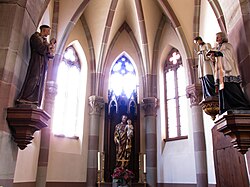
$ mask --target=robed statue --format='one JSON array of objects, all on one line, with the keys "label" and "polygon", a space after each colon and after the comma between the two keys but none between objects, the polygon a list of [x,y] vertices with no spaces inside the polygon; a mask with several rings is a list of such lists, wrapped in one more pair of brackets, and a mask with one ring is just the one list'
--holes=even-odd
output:
[{"label": "robed statue", "polygon": [[220,109],[219,113],[222,114],[229,110],[250,110],[250,105],[242,89],[241,84],[242,81],[238,67],[238,63],[234,49],[232,45],[228,42],[228,38],[224,32],[220,32],[216,34],[216,46],[213,51],[209,51],[207,55],[210,55],[210,57],[215,59],[215,74],[214,72],[215,85],[219,93],[219,109]]},{"label": "robed statue", "polygon": [[24,83],[23,84],[21,91],[18,96],[16,100],[16,104],[34,105],[38,107],[40,107],[42,101],[44,86],[45,78],[48,65],[49,58],[53,58],[54,54],[56,39],[52,38],[49,43],[47,40],[47,36],[50,35],[51,28],[47,25],[41,25],[40,28],[40,32],[36,32],[31,36],[30,40],[31,56],[28,67]]},{"label": "robed statue", "polygon": [[131,120],[127,120],[127,116],[125,115],[122,116],[122,121],[118,124],[115,126],[114,137],[114,141],[116,145],[116,167],[127,167],[129,163],[131,154],[132,142],[131,140],[133,136],[133,126],[131,122]]}]

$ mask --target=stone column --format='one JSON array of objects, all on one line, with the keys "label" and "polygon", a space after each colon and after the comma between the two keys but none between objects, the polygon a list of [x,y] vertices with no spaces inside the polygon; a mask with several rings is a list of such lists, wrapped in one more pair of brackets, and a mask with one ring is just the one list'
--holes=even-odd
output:
[{"label": "stone column", "polygon": [[195,155],[195,165],[196,171],[197,187],[208,187],[207,166],[206,148],[205,141],[205,137],[203,119],[203,112],[201,106],[199,106],[199,102],[201,101],[202,93],[201,85],[199,84],[194,84],[187,87],[187,97],[190,98],[191,103],[191,107],[193,130],[194,151]]},{"label": "stone column", "polygon": [[[28,64],[28,58],[27,56],[29,47],[26,39],[28,34],[35,28],[34,24],[34,20],[31,19],[33,15],[31,12],[26,11],[31,9],[27,4],[27,0],[21,1],[0,1],[0,28],[1,32],[0,41],[0,54],[1,58],[0,65],[0,156],[0,186],[4,186],[12,187],[13,185],[14,176],[16,165],[17,158],[18,148],[16,144],[12,139],[11,133],[8,124],[6,120],[7,114],[7,108],[14,106],[14,101],[18,91],[18,87],[21,85],[22,79],[25,76],[21,73],[20,77],[18,72],[25,72],[25,65]],[[39,8],[40,3],[38,3]]]},{"label": "stone column", "polygon": [[[51,125],[51,120],[50,120],[47,128],[43,128],[41,131],[41,139],[39,156],[38,163],[37,173],[36,182],[36,186],[39,187],[45,187],[46,185],[47,173],[49,154],[50,145]],[[45,89],[44,106],[44,111],[51,115],[52,114],[54,105],[55,97],[57,93],[57,85],[55,81],[48,81],[47,80]]]},{"label": "stone column", "polygon": [[[58,66],[53,65],[55,64],[59,64],[60,60],[63,56],[59,54],[56,54],[54,58],[50,60],[48,64],[47,79],[45,88],[44,101],[43,106],[44,104],[44,110],[51,115],[51,119],[52,118],[54,117],[52,116],[55,102],[55,97],[57,93],[57,86],[56,79],[58,70]],[[51,130],[51,121],[50,120],[49,123],[48,128],[42,129],[41,132],[41,140],[39,157],[38,164],[37,173],[36,186],[39,187],[45,187],[46,185],[49,156],[50,142]],[[58,27],[59,5],[60,7],[59,0],[55,0],[54,2],[53,11],[52,23],[51,38],[57,38]]]},{"label": "stone column", "polygon": [[99,135],[100,121],[101,111],[104,106],[104,102],[103,97],[93,95],[89,97],[90,113],[89,131],[88,142],[88,154],[87,173],[87,186],[90,187],[94,187],[96,186],[97,178],[97,157],[98,151]]},{"label": "stone column", "polygon": [[148,186],[153,187],[157,186],[157,151],[156,132],[157,134],[156,127],[156,115],[157,99],[154,97],[147,97],[142,100],[143,105],[142,106],[145,112],[144,118],[145,130],[145,143],[146,163],[146,178]]}]

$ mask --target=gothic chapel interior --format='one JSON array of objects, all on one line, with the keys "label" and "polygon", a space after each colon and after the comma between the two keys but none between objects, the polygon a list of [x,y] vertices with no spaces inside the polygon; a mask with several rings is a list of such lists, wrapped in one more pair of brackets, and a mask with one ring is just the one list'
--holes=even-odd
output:
[{"label": "gothic chapel interior", "polygon": [[[133,127],[130,158],[127,168],[135,173],[128,186],[173,187],[249,187],[250,154],[248,148],[250,144],[250,114],[243,115],[236,113],[233,121],[224,116],[221,121],[218,115],[214,118],[207,114],[201,104],[202,98],[201,82],[198,77],[198,57],[195,49],[194,38],[199,35],[208,43],[215,47],[216,33],[222,32],[226,34],[236,53],[242,82],[241,87],[249,102],[250,99],[250,0],[34,0],[0,0],[0,156],[0,187],[71,187],[118,186],[111,177],[116,165],[116,145],[114,141],[114,130],[124,114],[131,120]],[[55,38],[57,41],[53,58],[48,61],[41,107],[17,108],[15,102],[23,84],[29,63],[31,52],[29,39],[34,32],[39,31],[40,25],[50,25],[51,33],[46,39]],[[211,110],[216,109],[209,104]]]}]

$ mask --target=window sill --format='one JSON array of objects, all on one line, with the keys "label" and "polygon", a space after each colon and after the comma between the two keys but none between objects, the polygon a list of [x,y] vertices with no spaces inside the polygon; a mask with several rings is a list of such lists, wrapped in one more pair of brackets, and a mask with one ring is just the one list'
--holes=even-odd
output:
[{"label": "window sill", "polygon": [[66,138],[75,140],[79,140],[79,137],[77,136],[71,136],[69,137],[62,134],[54,134],[55,137],[62,138]]},{"label": "window sill", "polygon": [[164,142],[175,141],[179,140],[188,139],[188,136],[181,136],[172,138],[163,139]]}]

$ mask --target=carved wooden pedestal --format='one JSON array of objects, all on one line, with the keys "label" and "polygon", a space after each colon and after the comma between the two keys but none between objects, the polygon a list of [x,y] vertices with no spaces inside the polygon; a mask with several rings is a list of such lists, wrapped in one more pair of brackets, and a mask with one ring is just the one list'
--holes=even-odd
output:
[{"label": "carved wooden pedestal", "polygon": [[219,104],[218,97],[210,97],[212,98],[207,98],[203,100],[199,103],[205,113],[211,116],[212,119],[214,120],[216,116],[219,112]]},{"label": "carved wooden pedestal", "polygon": [[248,110],[231,110],[233,111],[228,111],[226,112],[217,119],[216,118],[215,123],[217,126],[217,130],[225,135],[229,135],[232,139],[231,142],[236,149],[243,154],[245,154],[250,146],[250,111]]},{"label": "carved wooden pedestal", "polygon": [[32,140],[34,137],[33,136],[34,132],[41,129],[45,127],[47,127],[48,121],[50,117],[46,112],[40,109],[29,107],[15,107],[11,108],[7,108],[7,120],[13,137],[15,142],[16,142],[18,147],[22,150],[26,148],[28,144],[30,144]]},{"label": "carved wooden pedestal", "polygon": [[234,148],[232,143],[231,142],[231,138],[230,136],[226,136],[222,133],[217,130],[217,125],[216,125],[212,128],[213,146],[213,150],[214,162],[216,181],[216,187],[249,187],[248,173],[247,170],[246,163],[244,155],[239,152]]}]

